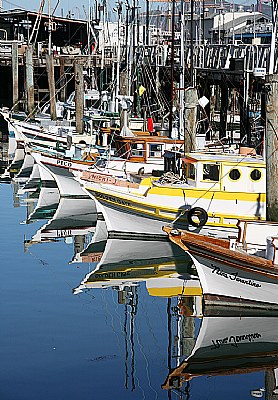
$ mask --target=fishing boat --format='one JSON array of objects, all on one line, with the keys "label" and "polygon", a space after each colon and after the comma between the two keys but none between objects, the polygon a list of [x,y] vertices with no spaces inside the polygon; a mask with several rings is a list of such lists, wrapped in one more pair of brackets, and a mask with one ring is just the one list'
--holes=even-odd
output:
[{"label": "fishing boat", "polygon": [[[86,151],[86,147],[77,153],[74,150],[67,152],[63,155],[60,153],[43,149],[36,146],[29,146],[28,150],[37,163],[39,163],[49,170],[54,175],[60,190],[61,195],[75,195],[76,190],[80,191],[77,186],[81,184],[72,178],[83,176],[95,182],[109,182],[114,184],[115,178],[120,179],[123,186],[126,180],[130,180],[130,175],[133,173],[139,174],[156,172],[164,170],[164,152],[183,145],[183,141],[178,141],[167,137],[153,136],[135,136],[125,137],[117,136],[114,140],[116,156],[110,149],[97,148],[93,151]],[[135,182],[133,186],[138,186]],[[127,185],[131,186],[130,181]]]},{"label": "fishing boat", "polygon": [[47,147],[51,146],[55,147],[66,148],[69,141],[76,144],[85,143],[92,144],[93,138],[91,132],[82,134],[76,132],[76,128],[75,123],[72,124],[68,121],[51,121],[50,119],[45,121],[41,120],[32,122],[23,120],[23,121],[15,119],[4,113],[2,114],[8,125],[9,137],[14,138],[18,142],[39,143]]},{"label": "fishing boat", "polygon": [[[239,236],[228,239],[214,238],[182,230],[173,229],[169,227],[162,228],[168,235],[171,241],[181,247],[191,258],[197,270],[203,291],[204,301],[208,304],[212,305],[221,303],[227,306],[240,307],[243,303],[247,307],[256,309],[267,308],[274,310],[278,309],[277,289],[278,285],[278,258],[276,254],[276,250],[278,243],[278,224],[254,221],[239,221]],[[263,247],[263,235],[265,242]],[[250,225],[250,232],[247,231]]]},{"label": "fishing boat", "polygon": [[130,185],[123,186],[102,182],[96,183],[84,174],[81,177],[85,188],[92,197],[98,202],[104,216],[109,232],[131,235],[142,235],[146,237],[154,235],[162,235],[162,226],[169,223],[175,227],[188,228],[197,232],[201,230],[220,236],[226,236],[235,231],[238,219],[265,220],[265,163],[261,157],[244,155],[223,154],[204,152],[186,154],[182,159],[182,177],[170,173],[170,178],[163,176],[159,178],[151,176],[147,177],[135,175],[133,182],[137,183],[137,187]]},{"label": "fishing boat", "polygon": [[40,166],[48,171],[52,175],[56,182],[60,192],[60,196],[81,197],[90,197],[81,186],[74,178],[74,174],[77,171],[85,171],[89,168],[94,165],[95,161],[90,156],[90,159],[83,159],[83,156],[70,158],[64,157],[60,154],[54,151],[44,151],[40,148],[32,146],[26,147],[26,151],[30,153],[36,164],[40,165]]}]

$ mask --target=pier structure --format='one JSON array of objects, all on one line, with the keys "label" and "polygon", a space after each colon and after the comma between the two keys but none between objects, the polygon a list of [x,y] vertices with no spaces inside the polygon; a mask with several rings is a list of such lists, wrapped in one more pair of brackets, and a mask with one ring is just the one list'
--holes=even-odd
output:
[{"label": "pier structure", "polygon": [[[60,18],[18,10],[1,13],[0,33],[0,67],[2,82],[0,93],[0,106],[5,106],[15,111],[24,110],[30,115],[42,109],[45,103],[50,102],[50,114],[55,119],[55,100],[65,101],[70,93],[80,89],[76,79],[82,68],[85,86],[115,95],[116,87],[119,95],[133,95],[134,114],[141,115],[149,108],[149,115],[160,113],[161,118],[169,113],[172,108],[179,109],[178,99],[183,91],[194,85],[197,89],[197,99],[204,98],[208,100],[201,110],[204,122],[202,127],[208,139],[212,130],[218,130],[220,139],[226,139],[228,130],[230,138],[235,134],[240,135],[241,142],[252,143],[252,128],[249,116],[253,113],[256,126],[264,121],[261,117],[259,123],[256,119],[258,111],[265,102],[265,76],[272,61],[273,72],[277,73],[277,54],[270,56],[272,43],[264,43],[254,40],[250,43],[237,43],[234,33],[230,44],[225,39],[217,43],[194,37],[194,47],[191,37],[182,42],[180,31],[170,36],[168,31],[162,32],[149,27],[148,36],[142,28],[146,27],[123,22],[122,9],[117,10],[119,21],[107,23],[107,33],[100,12],[89,22],[67,18]],[[232,120],[229,116],[236,108],[238,112],[238,121]],[[120,82],[115,85],[115,77],[120,75]],[[173,124],[177,124],[177,114],[173,117]],[[184,73],[181,86],[180,73]]]},{"label": "pier structure", "polygon": [[[6,42],[0,41],[0,50],[5,46],[6,53],[0,52],[0,67],[3,84],[2,86],[1,105],[18,110],[24,110],[31,115],[33,111],[39,111],[44,104],[54,98],[61,101],[66,101],[68,95],[75,90],[75,64],[82,65],[84,71],[88,71],[88,76],[95,74],[96,85],[106,91],[112,86],[113,70],[117,62],[117,56],[115,48],[106,48],[104,54],[95,53],[91,55],[51,54],[37,55],[32,45],[25,46],[23,52],[21,43],[17,41]],[[194,80],[199,92],[199,97],[205,96],[210,100],[205,107],[205,112],[209,118],[213,107],[211,100],[212,95],[219,110],[220,119],[217,123],[220,138],[224,138],[226,134],[228,105],[232,100],[235,90],[238,94],[240,120],[238,130],[249,138],[250,134],[250,125],[245,116],[250,106],[250,90],[256,94],[256,102],[258,97],[264,96],[264,74],[268,70],[270,54],[270,45],[208,45],[194,46],[194,53],[192,57],[189,47],[185,46],[185,86],[190,85],[190,65],[194,62]],[[156,76],[157,81],[163,81],[163,77],[169,77],[160,86],[160,91],[164,90],[165,96],[170,89],[171,62],[168,48],[164,46],[137,46],[137,56],[140,63],[141,77],[147,75],[149,70],[152,76]],[[128,79],[124,78],[128,70],[125,66],[121,71],[121,77],[120,94],[127,94]],[[175,47],[175,77],[178,83],[178,69],[180,53],[180,46]],[[154,88],[150,97],[154,105],[156,101]],[[166,114],[170,104],[165,103],[162,110]],[[277,57],[275,57],[274,70],[277,74]],[[56,118],[53,107],[50,115]],[[148,82],[142,82],[142,86],[147,86]]]}]

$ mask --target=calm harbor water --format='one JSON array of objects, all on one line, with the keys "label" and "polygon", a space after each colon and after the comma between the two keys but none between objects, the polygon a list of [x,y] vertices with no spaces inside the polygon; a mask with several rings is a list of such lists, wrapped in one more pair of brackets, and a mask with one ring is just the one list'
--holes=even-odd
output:
[{"label": "calm harbor water", "polygon": [[[23,223],[28,216],[30,203],[26,203],[26,195],[16,196],[17,189],[14,184],[0,184],[0,197],[1,315],[1,343],[0,398],[4,400],[65,399],[87,398],[112,400],[117,399],[251,399],[251,390],[266,388],[266,368],[271,373],[277,364],[278,339],[275,318],[225,318],[217,317],[208,319],[187,317],[182,311],[181,299],[176,297],[163,297],[147,283],[143,266],[137,268],[133,259],[125,260],[126,264],[134,265],[133,278],[128,280],[128,285],[117,286],[117,281],[113,284],[115,277],[124,281],[124,273],[113,275],[113,270],[125,271],[122,265],[113,264],[101,284],[93,273],[102,257],[105,246],[102,242],[95,246],[93,253],[88,250],[84,257],[80,256],[93,237],[93,229],[83,237],[69,237],[69,228],[66,237],[31,244],[30,241],[47,221],[39,218],[28,224]],[[169,391],[165,385],[171,372],[191,353],[191,358],[184,366],[184,371],[191,374],[192,379],[187,381],[172,379]],[[267,395],[263,390],[260,394],[264,399]],[[241,332],[241,337],[236,338],[235,332]],[[231,345],[225,347],[225,338]]]}]

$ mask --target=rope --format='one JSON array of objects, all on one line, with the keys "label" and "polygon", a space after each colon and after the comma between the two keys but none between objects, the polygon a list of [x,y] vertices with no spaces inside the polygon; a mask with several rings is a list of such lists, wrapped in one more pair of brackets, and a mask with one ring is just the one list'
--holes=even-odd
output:
[{"label": "rope", "polygon": [[186,182],[180,178],[178,174],[173,173],[172,171],[167,171],[169,172],[164,173],[161,178],[157,180],[158,183],[163,184],[185,184]]}]

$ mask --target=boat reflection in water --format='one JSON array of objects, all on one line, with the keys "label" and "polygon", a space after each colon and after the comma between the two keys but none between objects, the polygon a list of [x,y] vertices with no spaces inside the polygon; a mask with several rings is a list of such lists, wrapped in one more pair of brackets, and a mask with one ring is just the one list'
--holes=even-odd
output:
[{"label": "boat reflection in water", "polygon": [[7,182],[7,183],[11,182],[12,178],[19,172],[22,166],[24,161],[25,155],[24,147],[22,146],[17,147],[14,152],[11,156],[11,157],[10,161],[5,170],[1,175],[0,178],[0,182]]},{"label": "boat reflection in water", "polygon": [[[200,327],[197,337],[188,356],[183,357],[183,361],[178,362],[175,367],[169,365],[169,374],[164,384],[162,385],[163,389],[170,390],[181,393],[188,392],[188,386],[190,381],[205,376],[221,376],[239,374],[248,374],[254,372],[265,371],[265,387],[257,389],[251,387],[250,392],[253,397],[262,397],[266,390],[266,398],[278,398],[272,396],[277,395],[278,340],[277,334],[278,324],[278,318],[269,316],[243,317],[209,317],[203,316],[201,320]],[[178,334],[179,342],[183,344],[184,340],[183,335],[184,330],[178,330]],[[190,317],[192,326],[195,322],[195,318]],[[186,325],[189,326],[188,320]]]},{"label": "boat reflection in water", "polygon": [[[245,391],[253,396],[261,396],[274,399],[276,394],[276,375],[278,347],[277,329],[278,321],[268,309],[268,314],[257,313],[251,316],[227,316],[227,312],[216,308],[209,310],[204,303],[198,276],[190,257],[180,248],[166,239],[161,241],[149,240],[134,240],[109,237],[104,220],[96,219],[96,214],[91,214],[90,204],[84,199],[60,198],[56,212],[24,246],[58,240],[62,246],[53,245],[63,260],[62,241],[73,237],[74,253],[70,267],[63,265],[55,270],[60,277],[70,276],[74,294],[81,297],[69,295],[69,284],[63,289],[63,283],[56,286],[52,274],[46,274],[46,268],[42,270],[51,294],[60,296],[62,290],[66,299],[64,308],[58,311],[59,333],[61,341],[69,339],[68,347],[58,354],[59,359],[64,357],[65,369],[72,360],[72,356],[88,357],[90,361],[74,365],[74,374],[78,373],[76,367],[81,371],[79,377],[87,370],[86,382],[95,373],[89,389],[102,394],[108,375],[113,377],[110,398],[115,397],[114,392],[121,393],[117,398],[139,399],[160,399],[205,398],[207,392],[218,400],[227,391],[227,399],[243,398],[243,386],[237,387],[237,382],[243,382]],[[67,324],[78,327],[76,336],[72,336]],[[62,314],[66,314],[72,304],[75,311],[64,320]],[[51,299],[47,290],[43,302],[51,304]],[[78,344],[76,349],[72,347],[73,337]],[[20,267],[19,272],[24,275],[28,270]],[[54,326],[45,333],[51,337]],[[229,382],[220,378],[229,374]],[[82,263],[81,268],[75,268],[75,264]],[[35,224],[24,227],[31,229]],[[42,290],[36,299],[44,294]],[[140,391],[142,387],[144,391],[144,397]],[[92,270],[88,273],[88,265]],[[241,397],[233,395],[240,393]]]},{"label": "boat reflection in water", "polygon": [[[58,188],[55,181],[51,175],[46,170],[41,167],[38,167],[39,177],[39,183],[37,179],[35,181],[38,185],[35,191],[34,189],[34,185],[27,185],[29,181],[19,190],[19,194],[27,194],[27,198],[26,200],[27,204],[33,202],[34,207],[32,212],[29,207],[30,212],[28,212],[26,223],[30,223],[39,220],[44,219],[48,219],[53,217],[58,207],[60,197]],[[37,198],[36,202],[33,201]],[[36,171],[38,169],[34,167]],[[26,185],[27,189],[24,189]]]},{"label": "boat reflection in water", "polygon": [[[52,218],[37,231],[30,240],[25,240],[25,249],[34,244],[53,241],[57,241],[63,239],[70,241],[74,237],[74,252],[78,253],[83,250],[86,243],[86,235],[90,236],[95,229],[97,216],[92,210],[91,206],[92,200],[88,198],[66,198],[60,197],[56,210]],[[34,216],[35,211],[33,213]]]},{"label": "boat reflection in water", "polygon": [[120,292],[127,292],[131,286],[137,286],[139,282],[146,282],[146,286],[150,295],[168,297],[181,295],[188,296],[201,296],[202,292],[200,287],[199,280],[192,265],[191,259],[177,246],[166,240],[157,241],[153,240],[138,240],[128,239],[108,238],[104,221],[98,221],[95,234],[89,246],[82,252],[76,255],[73,262],[97,262],[95,269],[87,275],[81,283],[74,291],[76,294],[85,289],[92,289],[114,287]]},{"label": "boat reflection in water", "polygon": [[[168,356],[167,366],[169,373],[162,388],[169,391],[170,398],[173,393],[180,398],[188,398],[191,382],[199,377],[249,374],[253,372],[263,372],[265,381],[257,387],[247,387],[252,397],[262,397],[266,391],[272,399],[276,392],[276,369],[278,365],[278,319],[268,309],[256,311],[252,317],[252,311],[242,307],[240,315],[228,316],[227,309],[213,307],[213,315],[204,303],[198,278],[190,260],[177,248],[165,241],[147,241],[106,238],[105,225],[98,222],[95,236],[87,248],[75,256],[74,262],[93,262],[97,264],[94,270],[87,274],[79,286],[73,290],[75,294],[92,289],[106,289],[110,287],[118,292],[118,302],[124,306],[126,316],[124,326],[125,339],[131,343],[134,335],[135,319],[140,301],[138,287],[144,281],[150,296],[161,296],[166,298],[168,341]],[[134,357],[134,346],[131,351]],[[132,366],[130,374],[132,380]],[[236,312],[240,312],[239,307]]]},{"label": "boat reflection in water", "polygon": [[[74,295],[93,290],[110,288],[117,292],[117,299],[122,308],[124,316],[123,327],[123,332],[125,347],[125,388],[134,390],[136,386],[135,367],[139,354],[136,342],[138,323],[142,311],[140,304],[144,297],[144,284],[149,296],[163,297],[167,301],[171,300],[181,312],[180,316],[185,316],[185,303],[190,304],[190,315],[202,316],[202,292],[190,258],[176,246],[167,241],[121,239],[115,238],[108,238],[104,221],[98,220],[95,234],[87,248],[82,252],[75,255],[73,262],[96,263],[94,270],[86,275],[78,287],[73,290]],[[165,337],[165,332],[161,333]]]}]

